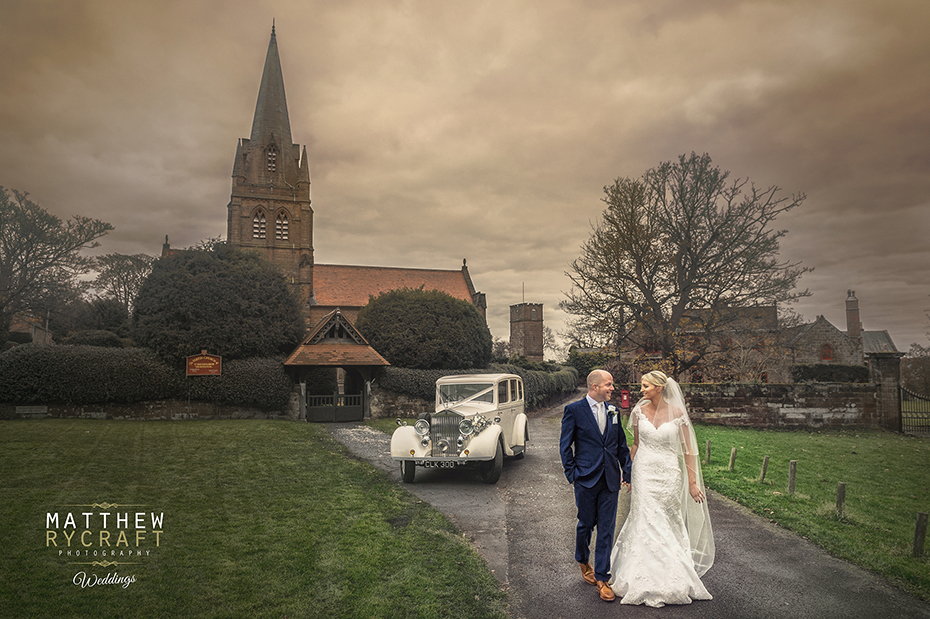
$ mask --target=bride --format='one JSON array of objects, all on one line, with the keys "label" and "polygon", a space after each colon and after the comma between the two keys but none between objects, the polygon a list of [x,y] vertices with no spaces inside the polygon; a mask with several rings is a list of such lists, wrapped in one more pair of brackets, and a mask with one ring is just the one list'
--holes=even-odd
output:
[{"label": "bride", "polygon": [[618,536],[611,555],[611,587],[623,604],[643,604],[653,607],[713,599],[699,578],[713,565],[715,550],[695,436],[679,384],[661,372],[654,371],[644,375],[641,384],[644,398],[631,411],[629,425],[634,436],[630,451],[633,458],[630,512]]}]

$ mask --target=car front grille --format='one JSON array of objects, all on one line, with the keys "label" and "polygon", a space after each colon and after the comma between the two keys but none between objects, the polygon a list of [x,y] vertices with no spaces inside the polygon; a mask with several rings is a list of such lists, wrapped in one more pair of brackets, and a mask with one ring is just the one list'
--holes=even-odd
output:
[{"label": "car front grille", "polygon": [[436,457],[458,457],[458,452],[456,445],[459,434],[459,425],[464,416],[457,413],[449,411],[445,411],[431,415],[431,421],[430,436],[432,448],[431,456]]}]

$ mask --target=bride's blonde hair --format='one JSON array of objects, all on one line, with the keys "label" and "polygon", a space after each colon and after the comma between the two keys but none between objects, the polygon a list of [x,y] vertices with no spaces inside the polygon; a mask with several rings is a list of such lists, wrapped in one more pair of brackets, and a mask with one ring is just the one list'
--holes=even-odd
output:
[{"label": "bride's blonde hair", "polygon": [[667,384],[668,378],[666,374],[658,370],[654,370],[642,376],[642,378],[651,384],[660,387],[664,388]]}]

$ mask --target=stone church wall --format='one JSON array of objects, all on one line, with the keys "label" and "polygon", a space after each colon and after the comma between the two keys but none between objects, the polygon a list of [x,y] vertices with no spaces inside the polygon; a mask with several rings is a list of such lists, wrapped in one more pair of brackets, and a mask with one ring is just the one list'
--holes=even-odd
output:
[{"label": "stone church wall", "polygon": [[[850,427],[885,427],[893,430],[898,412],[883,410],[896,404],[882,398],[882,386],[877,384],[829,383],[795,384],[697,384],[681,384],[692,419],[699,423],[757,428],[812,429]],[[638,385],[629,388],[640,390]],[[619,400],[619,391],[614,394]]]}]

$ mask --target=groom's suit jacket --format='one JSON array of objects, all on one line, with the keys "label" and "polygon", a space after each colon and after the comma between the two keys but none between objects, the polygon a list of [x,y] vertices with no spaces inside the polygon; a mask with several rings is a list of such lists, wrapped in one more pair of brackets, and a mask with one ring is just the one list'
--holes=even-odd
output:
[{"label": "groom's suit jacket", "polygon": [[570,484],[578,484],[584,487],[592,487],[603,474],[609,489],[613,492],[619,491],[622,481],[627,483],[631,482],[631,460],[626,438],[618,418],[616,422],[608,412],[605,430],[602,434],[586,397],[569,405],[564,409],[561,428],[560,451],[565,474]]}]

